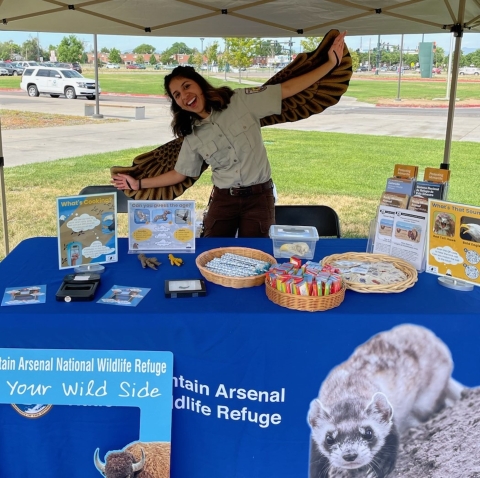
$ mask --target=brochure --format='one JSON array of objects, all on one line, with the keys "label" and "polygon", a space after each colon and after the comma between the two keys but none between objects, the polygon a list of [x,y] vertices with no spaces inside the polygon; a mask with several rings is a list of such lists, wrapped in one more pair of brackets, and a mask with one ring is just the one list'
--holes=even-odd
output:
[{"label": "brochure", "polygon": [[96,302],[99,303],[113,305],[135,307],[146,295],[150,290],[150,288],[146,288],[122,286],[115,285],[101,298]]},{"label": "brochure", "polygon": [[176,253],[181,252],[195,252],[195,201],[156,201],[128,201],[128,230],[129,253],[166,252]]},{"label": "brochure", "polygon": [[397,210],[394,215],[393,232],[391,239],[391,248],[390,255],[405,260],[413,265],[419,271],[423,270],[424,266],[425,247],[426,241],[428,217],[428,213],[408,210]]},{"label": "brochure", "polygon": [[116,220],[116,193],[98,194],[57,198],[57,217],[58,233],[59,269],[65,269],[90,264],[100,264],[118,261],[118,254]]},{"label": "brochure", "polygon": [[391,242],[393,227],[395,212],[399,208],[381,205],[378,209],[374,243],[372,252],[386,254],[390,254],[391,246]]},{"label": "brochure", "polygon": [[36,285],[34,286],[14,287],[6,288],[5,291],[1,306],[33,305],[35,305],[46,302],[46,285]]},{"label": "brochure", "polygon": [[480,285],[480,207],[429,199],[427,261],[426,272],[442,276],[447,276],[476,285]]}]

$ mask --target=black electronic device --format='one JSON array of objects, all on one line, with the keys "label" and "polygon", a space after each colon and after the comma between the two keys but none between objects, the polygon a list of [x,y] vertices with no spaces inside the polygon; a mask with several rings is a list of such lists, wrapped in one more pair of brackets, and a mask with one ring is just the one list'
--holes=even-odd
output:
[{"label": "black electronic device", "polygon": [[165,280],[165,297],[170,298],[200,297],[206,295],[206,289],[205,282],[201,279],[183,279],[179,280]]},{"label": "black electronic device", "polygon": [[61,285],[56,294],[56,300],[68,302],[75,301],[89,301],[93,300],[97,288],[100,282],[100,274],[90,273],[92,274],[69,274],[65,276]]}]

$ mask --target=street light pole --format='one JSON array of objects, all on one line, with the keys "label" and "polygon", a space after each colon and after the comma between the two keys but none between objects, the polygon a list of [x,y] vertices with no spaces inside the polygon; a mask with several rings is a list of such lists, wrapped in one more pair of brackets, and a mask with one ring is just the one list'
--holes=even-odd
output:
[{"label": "street light pole", "polygon": [[381,56],[380,51],[381,45],[380,40],[381,36],[379,35],[378,34],[377,52],[377,58],[376,63],[377,61],[375,75],[378,75],[379,73],[380,62]]}]

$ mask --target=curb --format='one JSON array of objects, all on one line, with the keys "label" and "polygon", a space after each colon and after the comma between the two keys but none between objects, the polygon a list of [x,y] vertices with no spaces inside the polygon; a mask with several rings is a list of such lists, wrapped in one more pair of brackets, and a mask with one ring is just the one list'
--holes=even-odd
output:
[{"label": "curb", "polygon": [[[408,108],[431,109],[448,109],[450,104],[443,104],[421,105],[404,103],[402,104],[380,104],[375,104],[375,107],[382,108]],[[466,105],[456,104],[454,108],[480,108],[480,103],[478,104],[470,104]]]},{"label": "curb", "polygon": [[[383,108],[403,108],[419,108],[423,109],[436,108],[447,108],[448,110],[449,104],[443,104],[421,105],[405,103],[397,103],[389,104],[377,103],[374,107]],[[159,98],[167,98],[169,97],[166,95],[138,94],[124,93],[102,92],[101,95],[104,96],[132,97]],[[466,105],[456,104],[455,107],[458,108],[480,108],[480,103],[476,104],[472,104]],[[21,92],[24,90],[18,89],[0,89],[0,94],[2,91],[7,92]]]},{"label": "curb", "polygon": [[[166,98],[169,96],[165,95],[161,95],[143,94],[118,93],[109,92],[102,92],[101,95],[110,96],[134,97],[141,97],[162,98]],[[0,88],[0,93],[3,92],[18,92],[20,93],[24,91],[20,89],[10,88]]]}]

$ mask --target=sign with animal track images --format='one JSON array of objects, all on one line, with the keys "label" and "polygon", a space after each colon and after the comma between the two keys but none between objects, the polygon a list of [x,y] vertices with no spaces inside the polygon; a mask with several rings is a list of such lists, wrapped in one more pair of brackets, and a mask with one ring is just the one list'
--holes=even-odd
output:
[{"label": "sign with animal track images", "polygon": [[67,269],[83,265],[109,263],[118,261],[118,253],[116,219],[116,193],[99,194],[65,197],[57,198],[57,212],[59,269]]},{"label": "sign with animal track images", "polygon": [[128,233],[129,253],[166,252],[195,252],[195,201],[173,201],[152,200],[148,201],[128,201]]},{"label": "sign with animal track images", "polygon": [[480,207],[429,199],[429,216],[426,271],[433,274],[450,277],[476,285],[480,285]]}]

